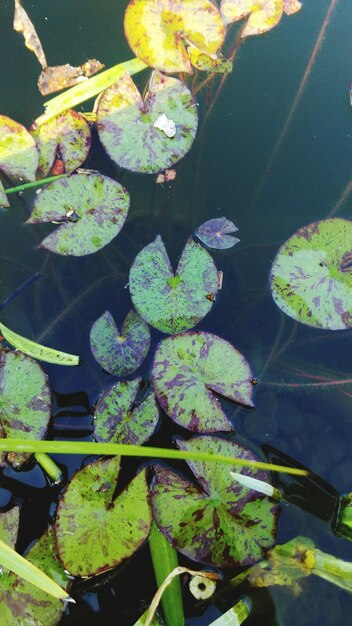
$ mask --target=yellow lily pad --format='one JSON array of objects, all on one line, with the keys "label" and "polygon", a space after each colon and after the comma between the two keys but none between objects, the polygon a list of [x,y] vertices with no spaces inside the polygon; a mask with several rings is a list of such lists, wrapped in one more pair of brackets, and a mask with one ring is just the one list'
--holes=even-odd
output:
[{"label": "yellow lily pad", "polygon": [[130,0],[125,13],[124,24],[126,38],[135,55],[148,65],[165,73],[184,72],[191,73],[192,69],[186,48],[185,42],[189,43],[210,56],[215,56],[224,41],[225,29],[219,11],[213,2],[209,0],[184,0],[176,3],[172,0]]},{"label": "yellow lily pad", "polygon": [[261,34],[270,30],[277,25],[283,15],[284,5],[284,0],[222,0],[220,9],[225,24],[228,25],[247,16],[248,20],[241,34],[242,38],[253,35]]}]

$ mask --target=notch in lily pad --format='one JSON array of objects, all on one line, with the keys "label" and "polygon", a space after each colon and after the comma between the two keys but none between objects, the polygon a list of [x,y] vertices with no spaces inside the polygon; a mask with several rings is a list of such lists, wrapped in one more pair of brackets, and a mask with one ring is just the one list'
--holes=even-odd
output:
[{"label": "notch in lily pad", "polygon": [[150,344],[150,331],[148,326],[132,309],[128,314],[124,322],[120,333],[111,314],[107,311],[93,323],[90,333],[90,343],[92,352],[94,357],[104,370],[116,376],[125,376],[135,371],[143,362],[149,350]]},{"label": "notch in lily pad", "polygon": [[193,327],[210,311],[219,287],[218,275],[217,270],[212,258],[206,250],[190,239],[186,244],[179,261],[176,273],[174,273],[163,242],[159,235],[155,241],[145,247],[136,257],[131,267],[129,278],[129,289],[134,306],[141,317],[152,326],[165,333],[174,333],[186,330]]},{"label": "notch in lily pad", "polygon": [[[34,140],[24,126],[6,116],[0,115],[0,169],[9,177],[31,181],[35,181],[35,177],[38,164],[38,154]],[[9,203],[1,181],[0,182],[0,206],[8,207]]]},{"label": "notch in lily pad", "polygon": [[112,569],[131,556],[144,542],[148,536],[152,519],[149,501],[149,491],[146,479],[146,469],[142,470],[116,498],[115,496],[116,486],[120,464],[120,457],[114,457],[96,461],[76,472],[67,486],[58,507],[55,522],[55,529],[58,552],[65,569],[74,575],[88,577]]},{"label": "notch in lily pad", "polygon": [[[152,492],[152,501],[154,517],[160,529],[175,548],[183,554],[198,562],[220,567],[233,567],[252,564],[262,558],[265,550],[273,546],[276,537],[279,506],[269,497],[233,481],[228,466],[193,461],[188,463],[197,481],[194,483],[177,473],[159,465],[154,467],[156,477]],[[199,436],[186,441],[178,439],[177,444],[183,451],[206,451],[221,455],[250,460],[258,460],[255,454],[247,448],[236,443],[215,436]],[[242,467],[240,471],[248,476],[267,482],[271,479],[266,472]]]},{"label": "notch in lily pad", "polygon": [[244,356],[228,342],[210,333],[193,331],[170,337],[160,342],[157,348],[153,365],[152,376],[153,384],[158,401],[163,409],[173,421],[187,429],[197,432],[231,431],[231,425],[220,403],[219,396],[249,407],[253,407],[253,376],[249,365]]},{"label": "notch in lily pad", "polygon": [[30,130],[31,134],[35,141],[39,155],[39,161],[38,166],[39,174],[43,177],[48,176],[56,158],[58,150],[64,166],[65,173],[70,174],[76,170],[87,158],[91,144],[91,134],[89,126],[84,117],[74,110],[68,110],[63,113],[56,116],[41,126],[37,127],[35,121]]},{"label": "notch in lily pad", "polygon": [[159,412],[153,391],[143,398],[139,397],[143,379],[138,378],[131,381],[121,381],[104,391],[100,396],[95,407],[94,420],[94,433],[96,441],[123,444],[143,445],[152,435],[159,421]]},{"label": "notch in lily pad", "polygon": [[218,9],[211,0],[195,0],[175,3],[174,0],[130,0],[125,13],[124,24],[126,38],[135,55],[148,65],[167,73],[184,72],[191,73],[192,71],[186,44],[190,44],[206,54],[215,57],[224,40],[225,34],[225,29]]},{"label": "notch in lily pad", "polygon": [[142,97],[129,74],[124,74],[117,83],[110,87],[99,96],[96,107],[96,120],[99,136],[110,157],[120,166],[132,171],[146,173],[156,173],[172,166],[182,158],[191,148],[197,129],[198,117],[196,104],[190,91],[180,80],[163,75],[158,71],[154,71],[151,76],[146,95]]},{"label": "notch in lily pad", "polygon": [[273,262],[270,278],[272,295],[275,302],[282,311],[294,319],[310,326],[333,330],[352,328],[352,221],[338,218],[332,218],[315,222],[298,230],[282,245]]},{"label": "notch in lily pad", "polygon": [[248,36],[259,35],[268,31],[275,27],[280,21],[284,12],[289,15],[298,11],[301,7],[301,3],[296,0],[222,0],[220,8],[223,19],[226,26],[247,16],[247,20],[241,32],[241,37],[244,38]]},{"label": "notch in lily pad", "polygon": [[239,230],[238,229],[233,222],[223,217],[221,218],[215,218],[207,221],[200,226],[195,232],[195,234],[201,242],[210,248],[218,250],[231,248],[241,240],[231,234]]},{"label": "notch in lily pad", "polygon": [[31,216],[26,223],[31,224],[52,223],[59,224],[58,228],[44,239],[38,246],[61,255],[83,256],[96,252],[109,243],[120,231],[126,219],[129,207],[129,194],[119,183],[103,175],[92,173],[86,174],[75,174],[68,178],[57,180],[50,184],[38,194]]}]

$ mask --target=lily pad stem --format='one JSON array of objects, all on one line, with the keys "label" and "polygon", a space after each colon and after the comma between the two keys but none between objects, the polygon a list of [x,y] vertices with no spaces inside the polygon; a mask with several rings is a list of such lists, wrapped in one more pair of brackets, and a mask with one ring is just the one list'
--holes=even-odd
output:
[{"label": "lily pad stem", "polygon": [[21,192],[29,189],[38,187],[59,179],[68,176],[67,174],[61,174],[59,175],[53,176],[43,179],[22,184],[15,187],[9,188],[5,190],[5,194],[11,194]]},{"label": "lily pad stem", "polygon": [[35,453],[35,457],[37,461],[46,474],[48,475],[52,482],[56,485],[60,484],[62,480],[62,474],[61,470],[58,465],[54,462],[52,458],[45,453]]}]

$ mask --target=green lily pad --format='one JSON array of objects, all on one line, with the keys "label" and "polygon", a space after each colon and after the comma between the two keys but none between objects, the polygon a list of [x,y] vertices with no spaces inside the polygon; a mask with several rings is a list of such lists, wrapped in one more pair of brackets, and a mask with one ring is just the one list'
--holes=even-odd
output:
[{"label": "green lily pad", "polygon": [[[34,140],[24,126],[5,116],[0,115],[0,170],[4,171],[7,175],[11,177],[24,179],[30,181],[34,181],[38,163],[38,155]],[[9,203],[2,184],[0,180],[0,206],[8,207]]]},{"label": "green lily pad", "polygon": [[129,194],[120,184],[109,178],[99,174],[89,174],[77,174],[70,177],[58,180],[50,184],[38,195],[31,215],[26,224],[32,224],[52,222],[61,224],[55,231],[50,234],[41,242],[40,247],[62,255],[82,256],[94,253],[109,243],[120,231],[127,216],[129,205]]},{"label": "green lily pad", "polygon": [[283,0],[221,0],[221,13],[226,26],[238,20],[248,16],[247,22],[241,32],[241,37],[243,38],[248,36],[261,34],[271,29],[277,25],[283,15],[284,5]]},{"label": "green lily pad", "polygon": [[332,218],[315,222],[298,230],[283,244],[274,260],[270,276],[272,296],[279,308],[292,318],[308,325],[333,330],[352,328],[352,222],[344,219]]},{"label": "green lily pad", "polygon": [[195,235],[207,246],[217,250],[230,248],[240,241],[238,238],[234,237],[231,233],[236,232],[238,229],[232,221],[228,220],[224,217],[209,220],[204,223],[195,231]]},{"label": "green lily pad", "polygon": [[[65,604],[59,600],[42,591],[37,587],[10,572],[3,570],[0,575],[0,604],[1,626],[21,626],[34,624],[38,626],[56,626],[60,620],[65,609]],[[57,556],[52,530],[42,535],[26,555],[26,559],[39,568],[63,587],[67,588],[69,581]],[[14,549],[17,540],[19,517],[19,510],[17,506],[7,512],[0,514],[0,539]]]},{"label": "green lily pad", "polygon": [[197,107],[190,91],[180,80],[166,76],[155,70],[150,79],[147,94],[142,97],[129,74],[124,74],[117,83],[110,87],[99,97],[97,107],[97,129],[101,140],[110,157],[120,166],[135,172],[155,173],[170,167],[180,160],[190,149],[195,137],[198,120]]},{"label": "green lily pad", "polygon": [[134,306],[143,319],[152,326],[165,333],[173,333],[189,329],[196,325],[209,312],[218,289],[218,277],[217,270],[212,258],[207,251],[190,239],[184,248],[177,269],[174,275],[162,238],[158,236],[155,241],[145,247],[136,257],[131,267],[129,278],[129,289]]},{"label": "green lily pad", "polygon": [[[4,436],[11,438],[34,439],[44,439],[50,417],[51,402],[48,378],[39,365],[30,357],[18,352],[3,352],[0,356],[0,420]],[[17,467],[23,464],[31,455],[27,454],[7,453],[7,460],[13,465]]]},{"label": "green lily pad", "polygon": [[148,65],[168,73],[192,71],[185,44],[189,43],[210,56],[215,56],[222,44],[225,36],[225,29],[218,9],[211,0],[185,0],[178,2],[171,0],[130,0],[125,13],[124,26],[126,38],[135,55]]},{"label": "green lily pad", "polygon": [[107,311],[93,323],[90,333],[90,343],[92,352],[94,357],[104,370],[116,376],[122,376],[127,375],[135,371],[143,362],[149,350],[150,344],[150,332],[148,326],[132,309],[128,314],[123,324],[122,329],[120,334],[111,314]]},{"label": "green lily pad", "polygon": [[67,485],[57,510],[55,528],[59,556],[65,568],[73,575],[89,577],[115,567],[135,552],[147,538],[151,523],[151,512],[148,499],[148,486],[146,480],[146,469],[139,473],[118,497],[114,498],[120,463],[119,456],[109,459],[98,460],[78,471]]},{"label": "green lily pad", "polygon": [[141,445],[149,439],[155,430],[159,417],[158,407],[153,393],[149,394],[142,402],[137,402],[136,398],[142,382],[141,377],[131,381],[122,381],[104,391],[99,398],[95,410],[94,432],[96,440],[105,442]]},{"label": "green lily pad", "polygon": [[[165,467],[155,466],[156,477],[152,493],[154,517],[160,529],[176,549],[195,561],[219,567],[233,567],[252,564],[263,557],[263,552],[274,544],[277,526],[279,508],[270,497],[250,489],[233,480],[227,466],[198,462],[188,462],[198,481],[197,485]],[[218,437],[200,436],[187,441],[177,441],[179,447],[186,451],[208,452],[245,459],[259,460],[253,452],[243,446]],[[269,483],[269,476],[266,472],[241,467],[241,473]]]},{"label": "green lily pad", "polygon": [[160,342],[156,351],[153,367],[152,379],[157,398],[161,406],[173,421],[184,427],[196,432],[231,431],[231,426],[215,394],[247,406],[253,406],[252,393],[253,395],[252,373],[248,363],[242,354],[228,342],[215,335],[208,333],[194,331],[167,338]]},{"label": "green lily pad", "polygon": [[187,52],[192,65],[201,71],[220,73],[228,73],[232,71],[233,67],[233,62],[229,59],[224,58],[220,53],[214,58],[208,55],[191,45],[188,45]]},{"label": "green lily pad", "polygon": [[90,150],[91,140],[91,134],[89,126],[84,117],[74,110],[68,110],[63,113],[53,118],[37,128],[35,122],[31,129],[31,134],[35,141],[39,155],[38,170],[43,177],[48,175],[51,169],[56,157],[57,150],[59,150],[61,158],[65,168],[65,173],[70,174],[78,168],[86,159]]}]

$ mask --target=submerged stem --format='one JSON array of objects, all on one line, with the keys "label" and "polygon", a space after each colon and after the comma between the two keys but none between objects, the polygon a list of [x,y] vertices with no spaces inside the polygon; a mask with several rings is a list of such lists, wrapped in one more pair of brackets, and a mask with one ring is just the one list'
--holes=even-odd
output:
[{"label": "submerged stem", "polygon": [[62,479],[62,474],[61,470],[58,465],[54,462],[52,458],[45,453],[36,453],[35,457],[37,461],[41,467],[49,477],[55,485],[60,484]]}]

